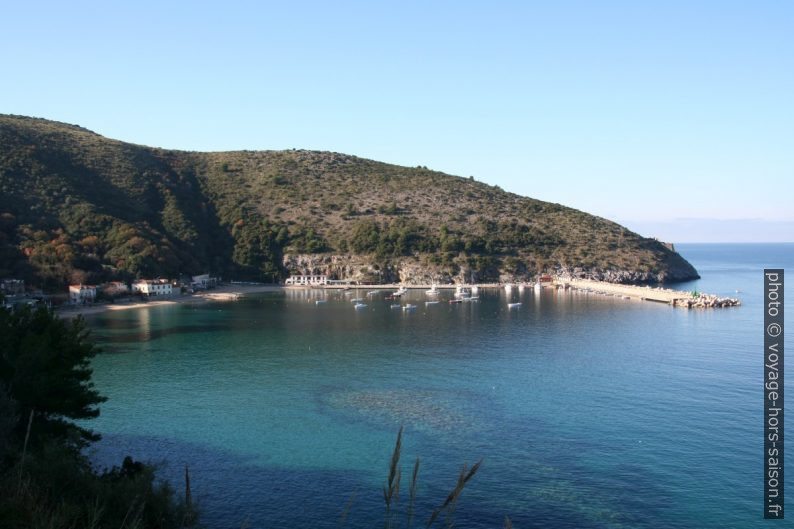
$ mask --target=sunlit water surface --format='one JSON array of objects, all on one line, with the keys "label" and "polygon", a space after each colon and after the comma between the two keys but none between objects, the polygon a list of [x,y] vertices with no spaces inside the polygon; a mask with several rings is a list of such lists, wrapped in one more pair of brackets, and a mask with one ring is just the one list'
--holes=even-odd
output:
[{"label": "sunlit water surface", "polygon": [[[346,527],[373,527],[383,522],[382,488],[397,430],[404,424],[402,510],[407,494],[407,479],[415,457],[421,457],[417,512],[420,526],[453,486],[461,466],[484,458],[481,470],[468,485],[456,510],[457,527],[498,528],[507,514],[517,528],[743,528],[762,527],[762,268],[794,265],[794,245],[681,245],[679,251],[696,266],[703,278],[679,288],[741,297],[741,308],[689,311],[658,304],[558,291],[480,291],[481,301],[450,306],[446,292],[438,305],[425,306],[425,293],[416,290],[406,301],[420,305],[414,313],[393,309],[380,292],[357,312],[343,292],[291,291],[256,295],[239,302],[159,307],[102,314],[88,319],[105,352],[94,360],[96,385],[109,399],[91,426],[105,436],[91,454],[100,465],[118,464],[125,455],[163,463],[159,474],[181,488],[185,464],[190,466],[193,494],[200,502],[204,524],[212,528],[261,527],[334,527],[353,493]],[[524,303],[519,310],[508,310],[508,298]]]}]

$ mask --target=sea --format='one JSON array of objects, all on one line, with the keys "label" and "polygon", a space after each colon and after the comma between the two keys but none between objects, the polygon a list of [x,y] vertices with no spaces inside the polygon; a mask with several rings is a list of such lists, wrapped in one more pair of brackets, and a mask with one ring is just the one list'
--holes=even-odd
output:
[{"label": "sea", "polygon": [[[679,244],[676,249],[697,268],[702,278],[674,287],[740,298],[741,307],[692,311],[661,304],[559,290],[479,290],[479,301],[450,305],[451,291],[441,292],[438,304],[428,304],[424,290],[412,291],[401,302],[418,305],[412,312],[393,307],[382,292],[289,290],[248,296],[240,301],[164,306],[104,313],[86,319],[103,352],[93,360],[95,385],[109,399],[89,426],[104,437],[88,451],[98,468],[119,465],[125,455],[158,464],[158,476],[184,495],[186,466],[203,525],[210,528],[368,528],[386,525],[383,493],[398,432],[402,428],[399,490],[390,508],[392,528],[410,524],[423,528],[457,484],[460,473],[481,462],[452,507],[442,511],[433,526],[468,528],[501,528],[507,516],[515,528],[756,528],[770,525],[763,518],[763,268],[794,268],[794,244]],[[416,460],[420,462],[413,501],[410,492]],[[354,309],[352,297],[365,298],[366,307]]]}]

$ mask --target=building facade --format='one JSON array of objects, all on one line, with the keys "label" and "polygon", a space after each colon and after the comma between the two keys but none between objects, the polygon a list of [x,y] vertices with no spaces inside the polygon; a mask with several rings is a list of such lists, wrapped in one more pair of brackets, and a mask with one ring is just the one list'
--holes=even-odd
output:
[{"label": "building facade", "polygon": [[170,296],[173,292],[173,287],[169,280],[144,280],[136,280],[132,285],[133,292],[139,293],[148,296]]},{"label": "building facade", "polygon": [[327,275],[292,275],[285,281],[285,285],[290,286],[320,286],[327,285],[329,281]]},{"label": "building facade", "polygon": [[204,274],[202,275],[192,276],[190,286],[194,289],[207,289],[214,288],[218,283],[218,278],[210,276],[209,274]]},{"label": "building facade", "polygon": [[7,296],[14,296],[23,295],[25,292],[25,284],[24,280],[18,279],[2,279],[0,282],[0,292]]},{"label": "building facade", "polygon": [[69,285],[69,301],[73,304],[81,304],[93,302],[95,301],[97,293],[97,287],[93,285]]}]

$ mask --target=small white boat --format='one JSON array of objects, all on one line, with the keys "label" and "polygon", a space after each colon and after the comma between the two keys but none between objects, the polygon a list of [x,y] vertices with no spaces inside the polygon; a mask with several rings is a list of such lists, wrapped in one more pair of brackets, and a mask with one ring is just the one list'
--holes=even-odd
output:
[{"label": "small white boat", "polygon": [[473,296],[466,298],[462,298],[461,301],[468,302],[479,301],[479,296]]},{"label": "small white boat", "polygon": [[462,285],[458,285],[454,294],[454,297],[460,299],[468,298],[470,296],[470,292],[466,287]]},{"label": "small white boat", "polygon": [[426,301],[425,304],[426,306],[430,305],[434,305],[439,304],[439,301]]},{"label": "small white boat", "polygon": [[403,312],[404,311],[416,310],[416,305],[411,304],[407,304],[402,307]]},{"label": "small white boat", "polygon": [[428,290],[424,292],[428,295],[437,295],[439,291],[438,290],[436,285],[434,283],[429,290]]},{"label": "small white boat", "polygon": [[523,303],[519,302],[514,302],[516,303],[508,303],[507,305],[509,309],[516,309],[521,307]]},{"label": "small white boat", "polygon": [[368,296],[372,296],[380,292],[379,290],[368,291],[367,294]]},{"label": "small white boat", "polygon": [[541,285],[540,281],[536,281],[534,285],[534,288],[536,292],[540,292],[542,288],[542,283]]},{"label": "small white boat", "polygon": [[390,307],[392,309],[397,309],[401,308],[401,305],[399,304],[391,304]]},{"label": "small white boat", "polygon": [[365,298],[354,298],[350,300],[350,301],[355,304],[356,303],[360,303],[366,300],[363,299]]},{"label": "small white boat", "polygon": [[478,294],[479,288],[478,286],[474,285],[471,289],[471,295]]},{"label": "small white boat", "polygon": [[504,288],[507,293],[509,293],[512,291],[513,285],[508,283],[504,285]]},{"label": "small white boat", "polygon": [[325,302],[327,301],[323,299],[321,300],[315,300],[315,305],[319,305],[327,303]]},{"label": "small white boat", "polygon": [[523,293],[525,289],[525,285],[523,284],[519,284],[518,289],[519,292],[522,293]]},{"label": "small white boat", "polygon": [[363,303],[356,303],[353,307],[357,310],[363,309],[367,307],[367,305]]}]

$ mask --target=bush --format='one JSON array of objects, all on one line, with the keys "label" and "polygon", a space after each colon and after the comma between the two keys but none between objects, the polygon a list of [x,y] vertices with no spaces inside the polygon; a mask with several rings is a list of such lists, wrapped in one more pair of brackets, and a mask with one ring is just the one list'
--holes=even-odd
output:
[{"label": "bush", "polygon": [[107,527],[130,528],[176,528],[192,524],[196,519],[192,506],[176,500],[167,484],[155,482],[153,467],[126,458],[121,467],[105,471],[96,471],[82,453],[82,449],[100,436],[75,424],[72,420],[93,418],[99,414],[98,405],[105,400],[93,387],[89,362],[98,350],[90,341],[81,318],[67,322],[58,318],[51,310],[23,308],[13,312],[0,308],[0,527],[7,529],[38,528]]}]

